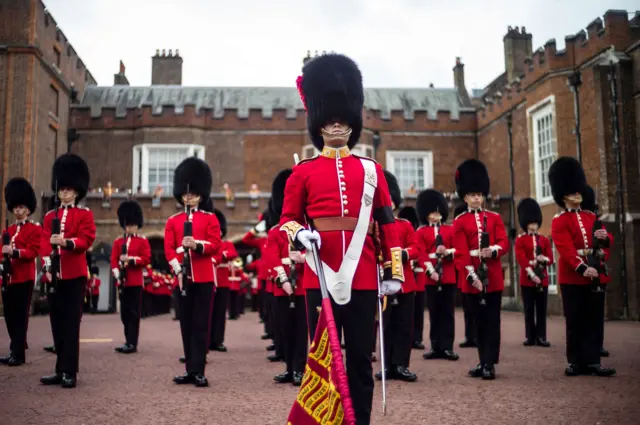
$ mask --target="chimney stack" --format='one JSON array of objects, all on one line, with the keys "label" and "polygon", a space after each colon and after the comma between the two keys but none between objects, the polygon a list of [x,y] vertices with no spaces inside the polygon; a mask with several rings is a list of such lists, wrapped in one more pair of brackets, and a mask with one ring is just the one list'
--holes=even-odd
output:
[{"label": "chimney stack", "polygon": [[456,57],[456,63],[453,69],[454,77],[454,85],[458,93],[461,97],[465,105],[470,105],[471,103],[465,84],[464,73],[464,65],[461,61],[461,57]]},{"label": "chimney stack", "polygon": [[510,84],[522,75],[525,71],[525,60],[532,56],[532,35],[526,32],[525,26],[520,30],[517,26],[513,28],[509,25],[507,34],[503,37],[505,64],[505,69],[507,76],[507,82]]},{"label": "chimney stack", "polygon": [[182,65],[183,61],[179,54],[179,50],[176,49],[175,53],[170,49],[167,54],[166,49],[163,49],[161,54],[158,48],[155,55],[152,58],[152,85],[182,85]]},{"label": "chimney stack", "polygon": [[125,67],[121,59],[120,61],[119,68],[119,72],[116,74],[114,74],[114,85],[129,85],[129,82],[125,74]]}]

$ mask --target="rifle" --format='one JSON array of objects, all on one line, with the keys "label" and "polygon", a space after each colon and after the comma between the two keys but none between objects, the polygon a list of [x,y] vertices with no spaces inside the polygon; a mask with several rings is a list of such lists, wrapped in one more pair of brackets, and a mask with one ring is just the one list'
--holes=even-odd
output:
[{"label": "rifle", "polygon": [[[2,291],[6,292],[8,288],[8,283],[10,278],[11,272],[11,254],[4,254],[2,270]],[[5,229],[2,234],[2,246],[10,246],[11,242],[11,238],[9,232],[9,220],[7,215],[5,222]]]},{"label": "rifle", "polygon": [[[191,264],[190,249],[186,248],[185,247],[184,252],[182,265],[183,281],[182,296],[186,296],[188,287],[190,283],[188,282],[192,279],[191,270]],[[188,203],[185,207],[186,219],[183,225],[183,237],[189,237],[193,236],[193,231],[192,222],[190,221],[191,207]]]},{"label": "rifle", "polygon": [[480,305],[486,306],[486,298],[488,283],[488,267],[485,259],[482,255],[482,250],[489,247],[490,241],[489,234],[487,231],[487,217],[485,213],[483,220],[483,230],[481,233],[480,245],[479,250],[480,263],[478,273],[478,277],[482,284],[482,289],[481,296]]},{"label": "rifle", "polygon": [[[439,277],[437,284],[437,292],[442,292],[442,281],[443,265],[442,261],[445,254],[436,254],[436,264],[434,268]],[[437,233],[435,242],[436,250],[439,245],[444,245],[442,236],[440,233],[440,223],[436,227],[436,233]]]},{"label": "rifle", "polygon": [[297,264],[293,259],[290,268],[290,272],[288,278],[290,284],[293,292],[289,297],[290,304],[289,305],[290,308],[293,309],[295,308],[295,296],[296,298],[295,292],[297,284]]},{"label": "rifle", "polygon": [[[119,267],[120,283],[119,292],[122,297],[125,285],[126,277],[126,264],[119,259],[118,263]],[[121,247],[121,256],[128,254],[127,243],[127,236],[126,229],[123,238],[123,243]],[[126,228],[126,222],[125,224],[125,230]]]},{"label": "rifle", "polygon": [[587,255],[587,260],[588,266],[597,270],[599,275],[598,277],[592,279],[592,292],[604,292],[604,289],[601,284],[600,275],[608,276],[608,271],[605,263],[604,262],[604,252],[603,250],[605,247],[602,241],[595,236],[596,231],[603,228],[602,222],[598,217],[599,207],[596,205],[593,212],[596,216],[592,229],[592,248],[590,254]]},{"label": "rifle", "polygon": [[[536,285],[536,292],[544,292],[544,288],[542,284],[542,281],[544,277],[544,265],[537,261],[533,271],[535,275],[540,279],[540,283]],[[542,255],[542,249],[539,242],[539,235],[536,234],[534,240],[536,244],[535,253],[536,261],[538,256]]]},{"label": "rifle", "polygon": [[[51,281],[49,284],[49,293],[51,294],[55,293],[56,287],[58,282],[60,269],[60,247],[56,245],[52,245],[52,252],[50,255],[51,266],[50,267]],[[61,222],[58,216],[59,209],[58,206],[59,203],[57,182],[56,180],[55,186],[54,211],[54,215],[51,226],[53,235],[61,233]]]}]

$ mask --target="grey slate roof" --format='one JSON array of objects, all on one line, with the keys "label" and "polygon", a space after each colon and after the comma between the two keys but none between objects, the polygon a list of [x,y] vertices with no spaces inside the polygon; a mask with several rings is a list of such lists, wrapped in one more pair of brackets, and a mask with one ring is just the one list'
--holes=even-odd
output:
[{"label": "grey slate roof", "polygon": [[[161,114],[164,106],[173,106],[177,115],[183,113],[185,105],[193,105],[198,111],[202,108],[212,109],[215,118],[222,118],[226,109],[236,109],[239,117],[246,118],[250,109],[261,110],[264,118],[270,118],[274,109],[284,109],[288,118],[296,118],[296,110],[304,110],[296,87],[194,87],[157,85],[145,87],[117,86],[102,87],[98,86],[88,86],[76,108],[90,108],[92,117],[100,117],[103,108],[115,108],[116,116],[126,116],[126,109],[148,106],[152,108],[154,114]],[[417,88],[367,88],[365,92],[365,108],[380,111],[382,118],[389,119],[392,111],[403,111],[406,119],[413,119],[415,112],[426,112],[430,118],[435,119],[438,111],[449,111],[453,120],[458,118],[461,110],[473,110],[464,104],[456,89]]]}]

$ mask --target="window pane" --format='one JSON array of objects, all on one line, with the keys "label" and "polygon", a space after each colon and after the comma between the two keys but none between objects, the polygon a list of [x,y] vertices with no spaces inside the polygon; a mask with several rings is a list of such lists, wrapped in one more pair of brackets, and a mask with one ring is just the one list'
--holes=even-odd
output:
[{"label": "window pane", "polygon": [[151,194],[159,184],[162,186],[165,193],[172,193],[173,185],[174,170],[179,164],[183,160],[189,155],[190,148],[186,147],[172,148],[166,146],[161,148],[149,148],[148,183],[148,189]]}]

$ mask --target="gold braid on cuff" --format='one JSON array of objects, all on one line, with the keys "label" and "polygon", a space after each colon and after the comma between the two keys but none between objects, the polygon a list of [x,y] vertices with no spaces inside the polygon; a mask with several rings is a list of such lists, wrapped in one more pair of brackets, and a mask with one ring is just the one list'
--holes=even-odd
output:
[{"label": "gold braid on cuff", "polygon": [[295,247],[295,236],[299,231],[304,229],[304,227],[295,221],[289,221],[281,226],[279,230],[286,232],[288,237],[289,243],[291,247]]},{"label": "gold braid on cuff", "polygon": [[390,248],[391,256],[391,268],[392,278],[400,281],[404,283],[404,273],[402,261],[402,248]]}]

